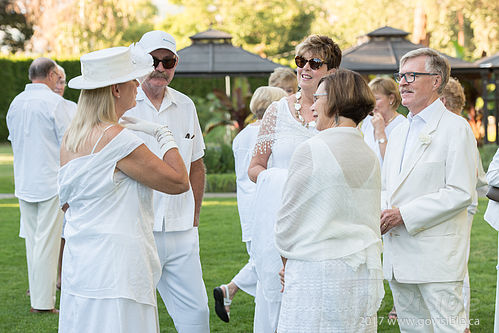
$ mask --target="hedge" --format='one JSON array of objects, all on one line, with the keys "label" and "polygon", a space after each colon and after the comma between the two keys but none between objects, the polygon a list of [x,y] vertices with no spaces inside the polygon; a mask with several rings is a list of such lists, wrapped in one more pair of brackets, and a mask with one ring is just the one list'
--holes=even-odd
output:
[{"label": "hedge", "polygon": [[205,193],[221,193],[236,192],[236,177],[234,173],[230,173],[228,174],[207,174],[206,176]]},{"label": "hedge", "polygon": [[[16,95],[23,91],[26,84],[29,83],[28,74],[28,69],[33,59],[23,58],[0,58],[0,81],[5,85],[0,96],[0,142],[7,142],[8,133],[5,118],[10,104]],[[170,86],[190,96],[204,97],[215,88],[225,90],[225,80],[223,77],[219,78],[209,78],[177,77],[171,82]],[[81,74],[79,60],[57,59],[55,60],[65,69],[67,80]],[[257,87],[267,84],[267,77],[249,77],[251,89],[254,91]],[[73,101],[77,102],[79,95],[79,90],[66,88],[64,97]]]}]

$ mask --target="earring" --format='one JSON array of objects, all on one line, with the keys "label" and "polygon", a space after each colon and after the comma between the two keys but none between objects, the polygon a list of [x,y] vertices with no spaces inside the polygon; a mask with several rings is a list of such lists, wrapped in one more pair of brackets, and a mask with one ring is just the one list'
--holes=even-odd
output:
[{"label": "earring", "polygon": [[388,103],[391,105],[394,103],[392,102]]},{"label": "earring", "polygon": [[117,95],[117,98],[120,98],[120,95]]}]

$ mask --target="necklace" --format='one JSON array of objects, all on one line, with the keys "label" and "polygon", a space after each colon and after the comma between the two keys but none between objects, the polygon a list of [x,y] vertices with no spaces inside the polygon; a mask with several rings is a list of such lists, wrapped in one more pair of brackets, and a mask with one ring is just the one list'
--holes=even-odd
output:
[{"label": "necklace", "polygon": [[295,114],[299,121],[301,122],[302,126],[304,126],[308,129],[309,125],[305,120],[302,115],[300,111],[302,106],[301,106],[300,102],[301,96],[301,91],[299,91],[295,94],[296,100],[294,104]]},{"label": "necklace", "polygon": [[394,116],[389,119],[385,124],[385,126],[386,126],[392,122],[390,121],[392,121],[399,115],[397,114],[399,113],[395,112]]}]

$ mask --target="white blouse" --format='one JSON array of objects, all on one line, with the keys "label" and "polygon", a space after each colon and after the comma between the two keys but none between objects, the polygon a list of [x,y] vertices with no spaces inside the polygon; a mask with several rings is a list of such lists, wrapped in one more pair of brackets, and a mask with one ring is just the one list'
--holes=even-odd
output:
[{"label": "white blouse", "polygon": [[[374,128],[372,124],[372,116],[368,115],[363,121],[361,126],[361,130],[364,136],[364,140],[369,147],[375,152],[379,160],[381,167],[383,163],[383,159],[380,152],[379,145],[376,141],[374,137]],[[385,132],[387,140],[388,140],[393,129],[399,125],[407,120],[403,115],[399,114],[396,118],[391,121],[385,128]],[[405,139],[404,137],[400,139]]]},{"label": "white blouse", "polygon": [[116,169],[117,162],[128,155],[144,142],[127,129],[124,129],[99,152],[71,160],[60,169],[58,180],[61,205],[68,203],[69,207],[66,213],[65,237],[66,241],[63,258],[62,290],[69,294],[89,298],[127,298],[143,304],[156,305],[156,286],[161,274],[161,269],[153,234],[154,220],[152,202],[152,190]]},{"label": "white blouse", "polygon": [[251,124],[247,126],[234,138],[232,147],[235,161],[235,169],[237,189],[237,204],[240,218],[242,233],[242,241],[246,242],[251,240],[251,231],[252,227],[251,222],[251,206],[253,202],[253,198],[256,188],[256,184],[249,179],[248,170],[257,136],[260,127],[259,124]]}]

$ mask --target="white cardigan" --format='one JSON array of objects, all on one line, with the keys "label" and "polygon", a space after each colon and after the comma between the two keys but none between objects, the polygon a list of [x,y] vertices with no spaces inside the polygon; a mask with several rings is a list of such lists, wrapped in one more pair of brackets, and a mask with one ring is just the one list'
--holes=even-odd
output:
[{"label": "white cardigan", "polygon": [[318,261],[343,258],[355,254],[362,254],[355,266],[368,261],[376,262],[370,268],[381,269],[380,254],[381,250],[380,229],[379,225],[381,180],[378,159],[364,141],[358,129],[343,127],[327,129],[300,145],[294,153],[283,195],[283,205],[279,212],[275,229],[277,247],[283,257],[287,258],[311,261]]}]

